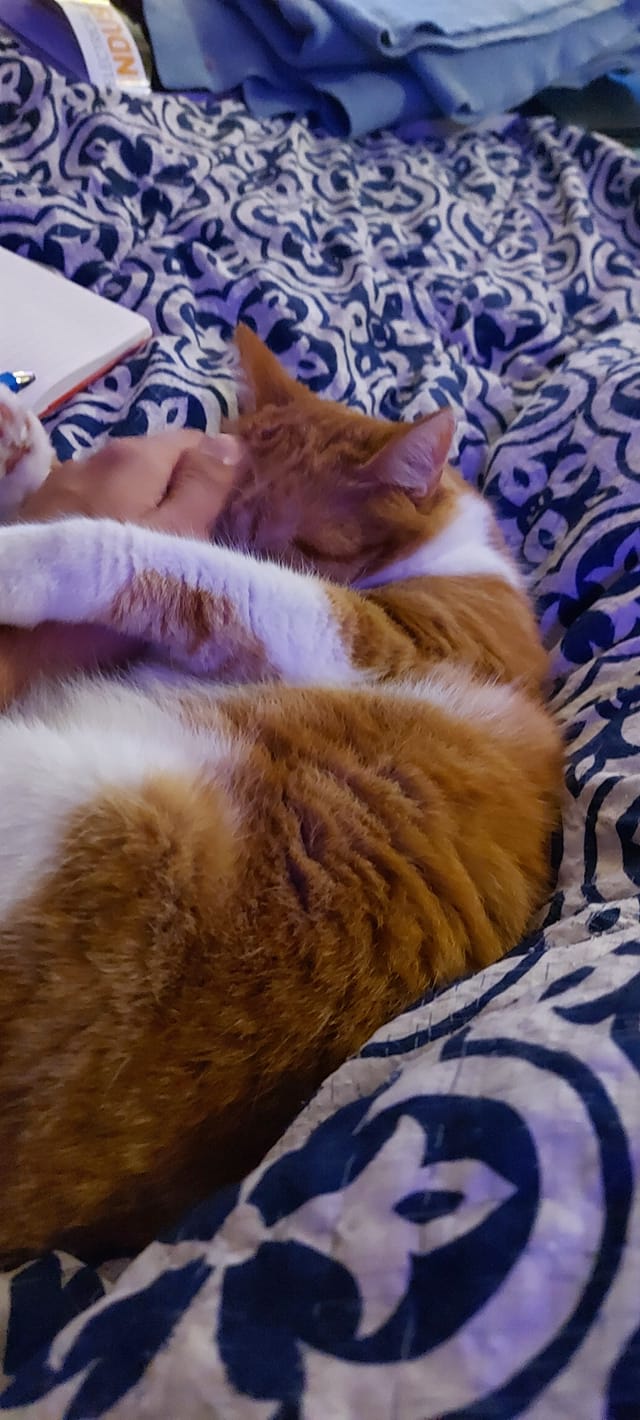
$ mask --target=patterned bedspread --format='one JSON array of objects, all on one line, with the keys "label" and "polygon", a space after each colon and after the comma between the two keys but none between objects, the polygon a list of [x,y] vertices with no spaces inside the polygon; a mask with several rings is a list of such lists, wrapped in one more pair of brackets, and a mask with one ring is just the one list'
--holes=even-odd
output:
[{"label": "patterned bedspread", "polygon": [[156,332],[152,346],[67,405],[51,422],[60,454],[106,434],[214,420],[233,395],[227,341],[238,317],[249,318],[312,387],[392,417],[413,417],[446,395],[460,416],[457,456],[466,478],[486,489],[531,577],[556,669],[555,703],[568,738],[567,799],[556,891],[539,929],[504,962],[424,1002],[386,1027],[332,1078],[261,1167],[237,1189],[211,1199],[134,1261],[93,1272],[68,1256],[47,1256],[2,1279],[5,1384],[0,1409],[14,1416],[256,1420],[506,1420],[628,1420],[640,1414],[640,773],[640,512],[640,162],[622,149],[546,120],[514,120],[445,140],[383,135],[350,144],[313,135],[303,123],[258,123],[233,101],[203,109],[173,98],[136,103],[65,84],[0,48],[0,240],[148,314]]}]

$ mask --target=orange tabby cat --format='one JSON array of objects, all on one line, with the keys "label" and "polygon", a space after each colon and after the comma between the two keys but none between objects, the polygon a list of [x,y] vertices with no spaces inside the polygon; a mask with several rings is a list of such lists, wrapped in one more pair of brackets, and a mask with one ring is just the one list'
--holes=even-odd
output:
[{"label": "orange tabby cat", "polygon": [[[194,1201],[253,1165],[324,1077],[383,1023],[430,988],[494,961],[518,940],[548,887],[548,842],[559,812],[560,740],[542,699],[546,660],[522,582],[487,506],[445,462],[454,426],[447,410],[407,427],[378,421],[318,399],[289,378],[255,335],[241,328],[238,341],[255,408],[235,426],[246,445],[246,463],[211,545],[105,519],[12,525],[0,529],[0,623],[31,626],[47,619],[100,623],[147,641],[155,663],[106,680],[83,678],[40,690],[0,722],[0,1252],[31,1251],[63,1241],[88,1251],[139,1247]],[[44,476],[51,456],[38,429],[3,394],[5,422],[22,423],[4,488],[5,504]]]}]

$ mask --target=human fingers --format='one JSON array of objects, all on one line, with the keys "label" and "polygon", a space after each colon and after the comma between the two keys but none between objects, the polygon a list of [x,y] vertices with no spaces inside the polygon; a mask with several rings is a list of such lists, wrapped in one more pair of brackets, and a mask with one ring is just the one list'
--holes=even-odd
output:
[{"label": "human fingers", "polygon": [[27,521],[44,521],[63,516],[80,516],[140,522],[161,503],[166,495],[176,466],[183,454],[197,446],[205,436],[198,430],[179,430],[148,436],[110,440],[98,451],[84,458],[55,465],[45,482],[23,505],[20,516]]},{"label": "human fingers", "polygon": [[207,538],[226,503],[244,460],[244,448],[240,439],[227,434],[204,437],[200,443],[183,453],[177,463],[164,501],[145,521],[147,525],[159,530]]}]

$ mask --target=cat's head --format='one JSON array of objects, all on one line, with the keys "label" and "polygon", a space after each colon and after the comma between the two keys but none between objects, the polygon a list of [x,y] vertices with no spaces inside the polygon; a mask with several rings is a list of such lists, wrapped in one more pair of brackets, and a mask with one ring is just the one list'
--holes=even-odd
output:
[{"label": "cat's head", "polygon": [[230,428],[245,440],[246,464],[215,534],[217,538],[299,569],[313,571],[344,584],[353,583],[415,549],[450,514],[460,480],[445,465],[454,429],[453,413],[447,408],[409,425],[375,419],[313,394],[286,373],[275,356],[251,330],[241,324],[236,336],[247,392],[247,408]]}]

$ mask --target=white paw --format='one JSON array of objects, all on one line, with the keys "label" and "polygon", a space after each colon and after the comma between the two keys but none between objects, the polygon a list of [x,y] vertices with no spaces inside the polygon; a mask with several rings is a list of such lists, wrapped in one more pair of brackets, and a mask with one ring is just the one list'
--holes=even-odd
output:
[{"label": "white paw", "polygon": [[42,484],[50,471],[53,457],[52,449],[46,432],[37,417],[21,403],[20,397],[0,385],[0,520],[5,522],[17,514],[24,499]]}]

